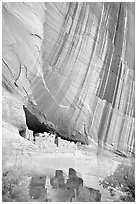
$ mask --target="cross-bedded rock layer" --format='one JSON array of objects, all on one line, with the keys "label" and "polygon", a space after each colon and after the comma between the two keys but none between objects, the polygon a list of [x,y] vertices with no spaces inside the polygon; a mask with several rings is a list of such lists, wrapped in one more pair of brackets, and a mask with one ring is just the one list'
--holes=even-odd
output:
[{"label": "cross-bedded rock layer", "polygon": [[135,119],[134,106],[135,83],[134,70],[135,63],[134,50],[134,3],[108,3],[94,2],[88,3],[84,2],[58,3],[30,3],[26,2],[22,3],[9,3],[7,2],[3,4],[3,67],[2,78],[4,87],[14,94],[15,92],[22,96],[23,101],[27,101],[26,106],[40,121],[46,124],[50,121],[54,126],[55,130],[59,135],[70,139],[87,143],[87,135],[100,143],[111,145],[123,152],[133,151],[135,137],[134,132],[134,123]]}]

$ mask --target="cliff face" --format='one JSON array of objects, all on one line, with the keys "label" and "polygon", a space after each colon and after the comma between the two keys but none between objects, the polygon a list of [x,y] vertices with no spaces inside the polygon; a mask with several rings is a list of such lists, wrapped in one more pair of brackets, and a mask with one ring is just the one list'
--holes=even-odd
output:
[{"label": "cliff face", "polygon": [[134,128],[135,114],[134,107],[135,83],[134,70],[135,64],[134,49],[134,22],[135,16],[134,7],[134,3],[88,3],[84,2],[76,3],[73,2],[69,3],[26,3],[3,3],[3,55],[3,66],[2,77],[4,90],[6,89],[13,95],[20,95],[26,107],[32,113],[44,124],[53,128],[60,136],[85,143],[88,143],[88,137],[101,144],[112,145],[119,150],[126,153],[133,150],[135,139]]}]

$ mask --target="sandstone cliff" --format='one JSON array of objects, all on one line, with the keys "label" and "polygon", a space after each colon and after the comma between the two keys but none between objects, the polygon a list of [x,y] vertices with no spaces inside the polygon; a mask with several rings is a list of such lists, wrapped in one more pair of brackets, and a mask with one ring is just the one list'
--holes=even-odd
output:
[{"label": "sandstone cliff", "polygon": [[[96,3],[81,3],[62,3],[33,3],[27,2],[21,3],[11,2],[3,3],[3,15],[2,29],[3,33],[2,40],[2,66],[2,75],[3,95],[7,90],[14,97],[21,102],[21,111],[24,104],[27,109],[32,113],[31,120],[32,129],[37,124],[33,123],[33,115],[50,130],[56,131],[59,136],[72,140],[88,143],[88,139],[91,138],[95,141],[126,153],[134,150],[135,135],[134,131],[135,115],[134,107],[135,83],[134,70],[135,64],[134,49],[134,22],[135,18],[134,3]],[[3,120],[7,122],[7,117],[3,116]],[[15,107],[9,106],[6,109]],[[5,101],[2,106],[5,107]],[[28,125],[30,121],[26,121]]]}]

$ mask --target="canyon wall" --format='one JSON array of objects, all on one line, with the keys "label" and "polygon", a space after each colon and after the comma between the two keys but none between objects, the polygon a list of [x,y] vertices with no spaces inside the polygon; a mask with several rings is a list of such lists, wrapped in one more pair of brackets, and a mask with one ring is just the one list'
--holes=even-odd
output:
[{"label": "canyon wall", "polygon": [[[114,3],[102,2],[89,3],[83,2],[57,3],[32,3],[28,2],[20,3],[3,3],[3,30],[2,42],[3,46],[2,59],[3,66],[2,71],[2,75],[3,93],[6,89],[12,95],[20,96],[23,103],[30,112],[35,115],[40,122],[51,127],[60,137],[88,144],[92,139],[99,144],[103,144],[127,154],[134,150],[135,136],[134,127],[135,129],[135,78],[134,74],[135,60],[135,33],[134,29],[135,13],[135,3]],[[33,119],[31,123],[33,127]]]}]

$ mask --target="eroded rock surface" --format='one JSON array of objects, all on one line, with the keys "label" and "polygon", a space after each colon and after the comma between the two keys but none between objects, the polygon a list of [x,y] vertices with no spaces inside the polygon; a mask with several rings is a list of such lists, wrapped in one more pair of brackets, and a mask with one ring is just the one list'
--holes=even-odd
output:
[{"label": "eroded rock surface", "polygon": [[56,130],[60,136],[85,143],[88,143],[88,137],[101,144],[106,144],[113,148],[125,153],[133,150],[135,138],[134,129],[135,116],[134,109],[135,80],[134,75],[135,60],[134,53],[134,22],[135,18],[134,3],[122,3],[94,2],[88,3],[84,2],[58,3],[34,3],[26,2],[22,3],[12,2],[7,2],[3,4],[3,40],[3,49],[2,58],[3,66],[2,73],[3,87],[14,95],[15,93],[21,96],[27,108],[38,118],[41,123],[49,121],[53,124]]},{"label": "eroded rock surface", "polygon": [[16,96],[10,93],[4,89],[3,88],[2,95],[2,117],[3,121],[12,125],[18,129],[18,131],[21,131],[25,129],[26,127],[26,119],[25,114],[23,108],[23,103],[20,98],[16,95]]}]

